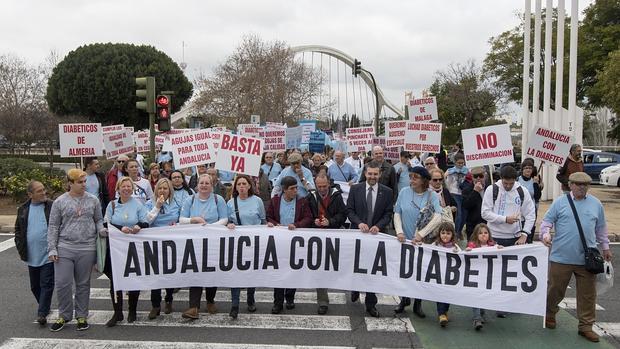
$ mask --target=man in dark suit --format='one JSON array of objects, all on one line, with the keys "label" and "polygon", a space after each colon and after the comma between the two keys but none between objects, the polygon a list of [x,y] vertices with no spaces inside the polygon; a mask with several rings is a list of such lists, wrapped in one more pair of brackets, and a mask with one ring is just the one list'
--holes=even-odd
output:
[{"label": "man in dark suit", "polygon": [[[381,164],[374,160],[366,165],[365,182],[360,183],[351,187],[347,202],[347,214],[351,224],[351,229],[358,229],[363,233],[377,234],[381,231],[385,232],[390,221],[393,210],[393,193],[391,188],[379,183],[379,179],[381,175]],[[380,315],[376,308],[377,298],[374,293],[367,292],[365,299],[366,310],[372,317],[379,317]],[[359,298],[359,292],[353,291],[351,295],[352,302],[356,302]]]},{"label": "man in dark suit", "polygon": [[[380,176],[378,182],[390,188],[396,189],[398,185],[398,181],[396,172],[394,168],[390,163],[385,160],[384,155],[384,149],[380,146],[374,146],[372,152],[372,157],[373,161],[377,162],[380,168]],[[358,182],[362,183],[366,181],[366,176],[365,172],[367,167],[366,165]],[[398,190],[394,190],[392,194],[393,196],[393,202],[395,203],[397,198]]]}]

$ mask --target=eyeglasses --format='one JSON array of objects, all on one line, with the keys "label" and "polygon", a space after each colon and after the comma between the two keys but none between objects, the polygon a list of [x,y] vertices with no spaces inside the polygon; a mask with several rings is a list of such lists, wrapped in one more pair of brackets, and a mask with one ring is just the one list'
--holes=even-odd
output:
[{"label": "eyeglasses", "polygon": [[473,178],[484,178],[484,174],[475,174],[474,173]]},{"label": "eyeglasses", "polygon": [[431,166],[435,165],[435,163],[425,163],[424,166]]},{"label": "eyeglasses", "polygon": [[443,181],[443,178],[433,178],[432,181],[435,182],[439,182]]},{"label": "eyeglasses", "polygon": [[176,179],[182,179],[182,177],[178,176],[174,176],[170,178],[173,180]]},{"label": "eyeglasses", "polygon": [[123,160],[118,160],[117,163],[125,163],[125,161]]}]

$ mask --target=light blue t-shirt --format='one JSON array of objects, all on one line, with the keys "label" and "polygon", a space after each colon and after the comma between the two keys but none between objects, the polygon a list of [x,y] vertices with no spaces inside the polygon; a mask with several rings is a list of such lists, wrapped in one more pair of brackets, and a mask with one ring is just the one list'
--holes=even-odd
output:
[{"label": "light blue t-shirt", "polygon": [[[180,207],[176,205],[173,200],[170,204],[166,200],[161,207],[158,214],[155,218],[150,224],[151,227],[161,227],[173,225],[178,223],[179,219],[180,211]],[[146,209],[150,212],[155,206],[156,202],[153,202],[153,200],[149,200],[145,205]]]},{"label": "light blue t-shirt", "polygon": [[280,205],[280,211],[279,209],[280,217],[280,225],[284,225],[293,224],[295,221],[295,211],[296,201],[295,199],[288,202],[281,196]]},{"label": "light blue t-shirt", "polygon": [[132,197],[127,202],[123,204],[117,199],[108,203],[104,220],[118,226],[123,226],[132,227],[140,222],[144,223],[148,222],[147,217],[148,212],[144,205],[136,199]]},{"label": "light blue t-shirt", "polygon": [[99,181],[95,173],[86,176],[86,191],[91,194],[92,194],[97,197],[99,197]]},{"label": "light blue t-shirt", "polygon": [[410,186],[409,168],[408,164],[404,164],[401,162],[399,162],[393,166],[398,180],[398,191],[400,192],[402,189]]},{"label": "light blue t-shirt", "polygon": [[270,165],[265,164],[261,165],[263,172],[267,175],[269,180],[272,181],[276,179],[279,175],[282,170],[282,168],[279,163],[275,162],[273,162],[273,167]]},{"label": "light blue t-shirt", "polygon": [[413,239],[416,229],[420,209],[427,205],[429,199],[435,213],[441,214],[442,210],[439,199],[436,193],[430,189],[423,193],[422,195],[415,193],[411,187],[407,187],[400,191],[398,197],[396,204],[394,208],[394,213],[399,213],[401,216],[403,230],[407,239]]},{"label": "light blue t-shirt", "polygon": [[328,171],[329,178],[335,181],[348,182],[350,181],[357,182],[359,178],[359,176],[355,168],[351,165],[345,162],[340,166],[335,162],[329,166]]},{"label": "light blue t-shirt", "polygon": [[191,189],[189,190],[193,193],[189,195],[188,191],[183,188],[179,189],[174,189],[174,193],[172,201],[174,205],[178,206],[179,212],[180,212],[185,201],[188,197],[192,196],[195,192]]},{"label": "light blue t-shirt", "polygon": [[202,217],[208,224],[214,223],[223,218],[228,217],[228,209],[225,200],[219,195],[211,193],[206,200],[201,200],[198,194],[188,197],[185,201],[182,207],[180,216],[185,218],[198,217]]},{"label": "light blue t-shirt", "polygon": [[50,262],[48,258],[48,247],[47,234],[48,226],[44,210],[45,206],[44,203],[31,203],[29,207],[28,222],[26,237],[27,237],[27,250],[28,258],[27,265],[34,267],[39,267]]},{"label": "light blue t-shirt", "polygon": [[219,170],[218,173],[220,182],[227,183],[232,183],[234,178],[235,174],[234,172],[225,171],[223,170]]},{"label": "light blue t-shirt", "polygon": [[[554,224],[555,235],[553,238],[549,260],[558,263],[576,265],[584,265],[585,258],[584,251],[575,219],[566,195],[562,195],[555,199],[543,219],[543,220]],[[587,195],[583,200],[573,200],[583,229],[585,239],[588,247],[597,247],[595,231],[602,228],[606,225],[604,209],[602,205],[598,199],[591,195]]]},{"label": "light blue t-shirt", "polygon": [[238,221],[235,213],[234,198],[230,199],[227,204],[229,221],[236,225],[257,225],[264,224],[266,218],[266,214],[264,204],[261,198],[255,195],[253,195],[243,200],[239,198],[237,199],[240,219],[241,219],[241,224]]},{"label": "light blue t-shirt", "polygon": [[[281,181],[285,176],[290,176],[296,179],[298,187],[297,192],[297,196],[300,198],[304,198],[308,195],[308,191],[304,186],[300,179],[293,169],[289,166],[283,170],[278,177],[274,182],[274,191],[278,190],[281,191]],[[305,179],[308,184],[309,189],[316,189],[315,184],[313,178],[312,173],[307,167],[301,166],[302,172]]]}]

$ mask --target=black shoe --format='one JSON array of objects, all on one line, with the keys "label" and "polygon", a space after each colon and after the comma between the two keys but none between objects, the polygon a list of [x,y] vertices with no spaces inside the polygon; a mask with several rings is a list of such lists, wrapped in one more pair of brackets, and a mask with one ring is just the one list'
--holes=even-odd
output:
[{"label": "black shoe", "polygon": [[87,323],[86,318],[78,318],[77,321],[77,331],[81,331],[86,330],[89,328],[89,324]]},{"label": "black shoe", "polygon": [[237,319],[239,311],[239,307],[237,306],[232,306],[229,315],[233,320],[236,319]]},{"label": "black shoe", "polygon": [[257,308],[255,304],[248,304],[247,308],[248,312],[252,313],[256,312]]},{"label": "black shoe", "polygon": [[506,318],[506,313],[501,312],[497,312],[496,315],[499,318]]},{"label": "black shoe", "polygon": [[285,306],[287,310],[291,310],[295,308],[295,303],[293,302],[286,302],[286,305]]},{"label": "black shoe", "polygon": [[136,311],[134,310],[128,312],[127,321],[128,323],[132,323],[136,321],[137,317]]},{"label": "black shoe", "polygon": [[380,314],[375,307],[370,307],[372,308],[367,308],[366,312],[371,316],[377,318],[379,318],[381,316]]},{"label": "black shoe", "polygon": [[274,314],[279,314],[281,313],[283,309],[283,305],[281,304],[275,304],[272,308],[271,313]]},{"label": "black shoe", "polygon": [[356,302],[359,300],[360,294],[358,291],[352,291],[351,294],[351,302],[355,303]]},{"label": "black shoe", "polygon": [[320,306],[319,305],[318,311],[317,311],[319,315],[324,315],[326,314],[328,310],[328,306],[324,305]]},{"label": "black shoe", "polygon": [[63,329],[65,324],[65,320],[62,318],[58,318],[55,323],[51,325],[50,330],[50,331],[55,332],[57,332]]},{"label": "black shoe", "polygon": [[421,318],[425,318],[426,316],[421,306],[421,300],[419,299],[415,299],[414,302],[413,307],[413,311],[417,316]]},{"label": "black shoe", "polygon": [[394,310],[395,313],[398,314],[402,313],[405,311],[405,307],[409,305],[410,304],[410,300],[406,298],[403,298],[398,305]]},{"label": "black shoe", "polygon": [[47,320],[45,316],[39,316],[36,321],[42,326],[46,325],[47,324]]}]

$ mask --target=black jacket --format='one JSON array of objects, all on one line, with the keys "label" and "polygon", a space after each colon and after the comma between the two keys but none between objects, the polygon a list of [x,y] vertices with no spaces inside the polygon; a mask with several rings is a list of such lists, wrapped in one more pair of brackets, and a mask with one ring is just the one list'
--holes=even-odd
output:
[{"label": "black jacket", "polygon": [[470,237],[473,232],[475,226],[480,223],[487,223],[481,216],[482,196],[472,188],[474,188],[473,184],[468,184],[462,189],[463,203],[462,203],[464,208],[467,212],[466,219],[466,231],[468,238]]},{"label": "black jacket", "polygon": [[[359,224],[363,223],[367,223],[366,186],[366,182],[362,182],[351,186],[347,202],[347,211],[348,217],[351,223],[351,229],[358,229]],[[393,204],[392,197],[393,193],[391,188],[379,183],[377,196],[373,212],[373,216],[369,227],[376,226],[381,230],[379,231],[386,233],[388,224],[390,223],[393,210]]]},{"label": "black jacket", "polygon": [[[28,260],[27,250],[27,233],[28,225],[29,207],[31,203],[30,198],[28,201],[18,208],[16,220],[15,225],[15,234],[14,241],[21,260],[26,261]],[[44,209],[46,220],[49,224],[49,218],[53,200],[48,200],[44,202]]]},{"label": "black jacket", "polygon": [[[342,197],[342,192],[340,189],[333,186],[331,187],[329,192],[330,200],[329,204],[326,209],[326,217],[329,222],[328,228],[336,229],[342,227],[347,218],[346,207]],[[314,219],[317,219],[319,214],[320,196],[316,190],[312,189],[307,197],[312,212],[313,220],[311,227],[316,228],[323,228],[321,227],[317,227],[314,223]]]},{"label": "black jacket", "polygon": [[[391,164],[384,160],[381,165],[379,183],[384,185],[393,190],[392,194],[393,198],[393,203],[395,203],[397,198],[398,192],[397,187],[398,189],[398,181],[397,177],[396,172]],[[365,172],[366,168],[365,166],[363,170],[358,183],[365,183],[366,181]]]}]

